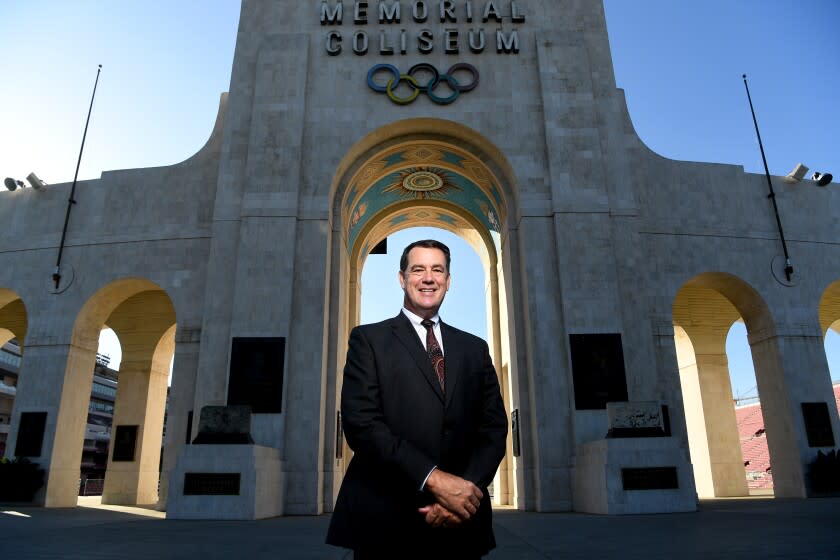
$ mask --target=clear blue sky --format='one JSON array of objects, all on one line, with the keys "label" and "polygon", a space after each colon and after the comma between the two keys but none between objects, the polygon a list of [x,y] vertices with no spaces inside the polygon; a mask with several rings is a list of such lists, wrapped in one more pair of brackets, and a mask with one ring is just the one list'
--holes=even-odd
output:
[{"label": "clear blue sky", "polygon": [[[96,178],[105,170],[168,165],[187,159],[205,143],[215,120],[220,92],[228,91],[239,12],[238,0],[145,0],[141,2],[85,0],[0,0],[0,74],[5,79],[0,95],[0,175],[22,179],[32,170],[49,183],[72,181],[97,64],[104,65],[79,177]],[[840,120],[836,99],[840,86],[840,2],[829,0],[710,0],[700,1],[652,0],[606,0],[605,5],[618,87],[625,90],[629,110],[638,134],[652,150],[674,159],[739,164],[750,172],[763,172],[741,75],[747,72],[771,173],[784,175],[800,160],[813,170],[840,174],[840,160],[836,138]],[[464,246],[455,248],[454,287],[442,312],[448,321],[484,335],[483,281],[476,257]],[[754,391],[748,369],[749,355],[730,356],[736,396]],[[387,304],[387,313],[363,306],[365,319],[395,314],[400,295],[383,295],[385,288],[363,279],[364,290]],[[370,258],[386,268],[385,281],[396,287],[396,266],[383,257]],[[455,309],[453,303],[480,295],[480,304],[468,304],[465,312]],[[830,354],[835,378],[840,378],[840,351]],[[397,238],[390,243],[397,251],[404,243]],[[781,208],[782,218],[796,208]]]}]

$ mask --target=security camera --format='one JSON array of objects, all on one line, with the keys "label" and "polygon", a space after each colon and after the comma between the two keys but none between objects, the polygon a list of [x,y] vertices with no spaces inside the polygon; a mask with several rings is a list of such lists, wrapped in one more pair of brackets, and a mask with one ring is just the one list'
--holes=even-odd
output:
[{"label": "security camera", "polygon": [[44,181],[37,177],[37,175],[33,172],[27,176],[27,180],[33,188],[37,190],[46,186],[47,185]]},{"label": "security camera", "polygon": [[5,187],[10,191],[14,191],[19,187],[23,188],[25,186],[22,181],[13,179],[14,178],[7,177],[4,181]]},{"label": "security camera", "polygon": [[816,182],[818,186],[823,187],[827,185],[832,181],[833,177],[831,173],[826,173],[814,172],[811,179]]}]

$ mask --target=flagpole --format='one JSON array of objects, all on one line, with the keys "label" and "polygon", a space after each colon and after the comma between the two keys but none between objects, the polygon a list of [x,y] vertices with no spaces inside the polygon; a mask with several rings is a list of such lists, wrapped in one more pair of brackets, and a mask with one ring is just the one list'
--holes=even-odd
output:
[{"label": "flagpole", "polygon": [[785,264],[784,271],[788,282],[790,282],[794,270],[790,258],[777,205],[776,198],[761,139],[756,117],[747,82],[747,75],[743,74],[743,78],[758,141],[765,171],[769,190],[768,198],[772,200],[777,226],[779,231],[785,259]]},{"label": "flagpole", "polygon": [[72,206],[76,203],[74,196],[83,152],[89,123],[99,78],[102,67],[101,63],[98,68],[84,131],[75,173],[72,185],[64,222],[56,264],[52,278],[55,283],[55,289],[58,290],[61,279],[60,268],[64,246]]}]

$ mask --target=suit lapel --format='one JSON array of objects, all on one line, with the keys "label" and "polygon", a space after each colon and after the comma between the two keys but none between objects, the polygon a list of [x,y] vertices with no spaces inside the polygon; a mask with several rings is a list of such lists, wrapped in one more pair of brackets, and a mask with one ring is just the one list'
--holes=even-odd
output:
[{"label": "suit lapel", "polygon": [[458,342],[456,331],[448,325],[441,321],[442,344],[444,349],[445,379],[445,407],[448,408],[451,402],[462,366],[463,358],[463,345]]},{"label": "suit lapel", "polygon": [[[407,351],[440,400],[443,402],[444,396],[428,355],[413,326],[408,318],[401,311],[398,316],[394,319],[392,325],[394,334],[400,343]],[[449,358],[445,353],[445,359]]]}]

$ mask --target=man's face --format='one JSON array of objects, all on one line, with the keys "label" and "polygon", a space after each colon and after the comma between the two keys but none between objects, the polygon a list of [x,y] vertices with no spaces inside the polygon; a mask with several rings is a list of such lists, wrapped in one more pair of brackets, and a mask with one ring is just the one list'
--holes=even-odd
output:
[{"label": "man's face", "polygon": [[450,284],[450,276],[446,266],[445,254],[439,249],[419,247],[414,247],[407,255],[408,264],[405,271],[399,271],[399,280],[404,293],[404,307],[422,318],[430,318],[436,314],[443,301]]}]

